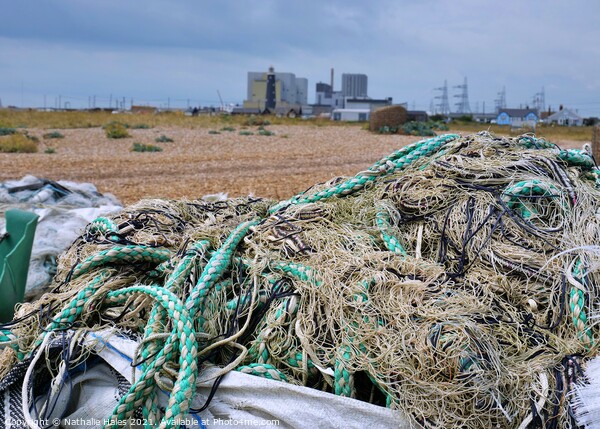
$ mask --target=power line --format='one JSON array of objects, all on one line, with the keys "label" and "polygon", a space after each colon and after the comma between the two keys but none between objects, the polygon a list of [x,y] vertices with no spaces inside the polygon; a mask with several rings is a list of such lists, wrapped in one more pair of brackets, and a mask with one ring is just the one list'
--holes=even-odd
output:
[{"label": "power line", "polygon": [[533,99],[533,105],[534,109],[537,109],[539,113],[540,112],[545,111],[545,90],[543,86],[541,90],[541,91],[537,93],[534,94]]},{"label": "power line", "polygon": [[471,113],[471,111],[468,96],[468,87],[467,78],[465,75],[464,79],[464,83],[461,85],[457,85],[453,88],[461,89],[461,93],[454,96],[455,98],[459,98],[459,102],[455,104],[457,107],[457,113],[463,114],[467,114]]},{"label": "power line", "polygon": [[433,97],[436,99],[440,99],[440,103],[436,105],[437,109],[438,109],[436,113],[443,115],[448,115],[451,113],[450,108],[448,97],[448,91],[447,80],[444,80],[444,87],[433,88],[437,91],[441,91],[441,95]]},{"label": "power line", "polygon": [[506,88],[503,86],[502,90],[498,93],[498,98],[494,100],[496,109],[498,111],[506,108]]}]

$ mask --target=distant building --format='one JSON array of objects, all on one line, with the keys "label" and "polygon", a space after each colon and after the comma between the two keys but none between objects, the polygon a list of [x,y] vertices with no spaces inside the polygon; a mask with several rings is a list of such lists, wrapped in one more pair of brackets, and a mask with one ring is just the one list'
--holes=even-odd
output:
[{"label": "distant building", "polygon": [[408,110],[406,113],[406,121],[428,122],[427,121],[429,120],[429,116],[427,112],[426,111],[412,110]]},{"label": "distant building", "polygon": [[569,126],[579,126],[583,125],[583,118],[571,109],[562,108],[562,105],[560,110],[548,116],[545,120],[545,124],[553,124]]},{"label": "distant building", "polygon": [[346,98],[344,104],[346,108],[334,108],[332,112],[331,119],[335,121],[367,121],[370,119],[371,113],[379,108],[392,105],[392,97],[384,99],[356,98]]},{"label": "distant building", "polygon": [[510,125],[511,127],[518,128],[524,126],[536,127],[535,126],[539,119],[539,112],[535,109],[499,109],[496,121],[498,125]]},{"label": "distant building", "polygon": [[371,99],[368,95],[368,77],[364,74],[354,74],[342,73],[341,91],[334,91],[334,70],[331,68],[331,78],[330,83],[326,83],[320,82],[316,84],[315,103],[313,106],[313,114],[320,115],[330,112],[332,120],[355,121],[364,121],[369,120],[370,112],[378,108],[392,104],[392,98],[380,99]]},{"label": "distant building", "polygon": [[300,110],[297,106],[307,105],[308,81],[306,78],[301,78],[292,73],[282,72],[277,72],[271,67],[268,72],[248,72],[247,81],[247,98],[242,105],[246,109],[257,109],[261,111],[267,108],[267,92],[269,76],[274,77],[275,106],[278,108],[284,108],[288,106],[294,106],[295,110]]},{"label": "distant building", "polygon": [[319,81],[316,85],[316,89],[315,104],[322,106],[332,106],[332,99],[333,91],[331,85]]},{"label": "distant building", "polygon": [[308,105],[308,78],[296,78],[296,94],[295,103],[302,105]]},{"label": "distant building", "polygon": [[360,109],[335,109],[332,111],[331,118],[334,121],[349,121],[353,122],[358,121],[367,121],[370,119],[371,109],[358,108]]},{"label": "distant building", "polygon": [[358,98],[354,98],[346,97],[344,101],[344,109],[361,109],[374,110],[380,107],[387,106],[392,104],[392,99],[391,97],[384,99]]},{"label": "distant building", "polygon": [[341,90],[343,97],[361,98],[368,97],[368,79],[367,75],[363,74],[348,74],[344,73],[342,76],[342,88]]}]

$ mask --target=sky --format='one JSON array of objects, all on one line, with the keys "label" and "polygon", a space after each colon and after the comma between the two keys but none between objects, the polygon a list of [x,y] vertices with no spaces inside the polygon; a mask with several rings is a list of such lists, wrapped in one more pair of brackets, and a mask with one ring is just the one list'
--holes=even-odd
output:
[{"label": "sky", "polygon": [[293,73],[309,80],[309,103],[314,102],[316,82],[329,82],[331,67],[335,70],[334,90],[340,90],[342,73],[362,73],[368,76],[368,94],[373,98],[392,97],[395,104],[406,102],[411,109],[429,110],[441,92],[434,90],[448,82],[451,110],[455,110],[460,85],[467,78],[471,111],[492,111],[499,92],[505,87],[507,108],[532,106],[535,94],[544,91],[546,106],[555,109],[561,104],[586,116],[600,116],[600,2],[596,0],[508,0],[500,1],[470,0],[262,0],[258,1],[202,0],[0,0],[2,14],[0,29],[0,101],[3,106],[56,107],[59,102],[65,107],[105,107],[118,100],[162,107],[218,106],[223,103],[242,103],[247,93],[247,71],[265,71],[272,65],[276,71]]}]

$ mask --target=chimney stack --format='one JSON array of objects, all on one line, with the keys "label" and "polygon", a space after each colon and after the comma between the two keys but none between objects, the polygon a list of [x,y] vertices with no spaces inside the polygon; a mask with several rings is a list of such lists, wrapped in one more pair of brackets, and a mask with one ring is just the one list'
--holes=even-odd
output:
[{"label": "chimney stack", "polygon": [[334,68],[331,68],[331,73],[330,80],[331,90],[334,91]]}]

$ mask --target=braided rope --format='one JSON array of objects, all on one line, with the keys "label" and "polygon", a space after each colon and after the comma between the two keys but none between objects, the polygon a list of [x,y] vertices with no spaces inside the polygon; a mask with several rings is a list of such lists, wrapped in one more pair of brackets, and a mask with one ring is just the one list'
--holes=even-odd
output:
[{"label": "braided rope", "polygon": [[[59,329],[64,329],[66,325],[71,325],[81,314],[87,301],[92,297],[97,290],[105,281],[109,279],[111,274],[109,270],[102,270],[85,288],[78,292],[76,296],[59,314],[47,328],[43,335],[44,336],[47,332]],[[38,340],[40,343],[43,338]]]},{"label": "braided rope", "polygon": [[590,154],[585,151],[576,149],[569,149],[565,150],[561,150],[558,155],[558,158],[566,162],[570,165],[580,167],[584,169],[591,170],[596,168],[594,161]]},{"label": "braided rope", "polygon": [[106,237],[110,239],[112,237],[118,232],[118,228],[114,221],[105,217],[99,217],[94,220],[86,227],[85,232],[91,235],[101,235]]},{"label": "braided rope", "polygon": [[316,286],[320,286],[322,283],[320,280],[316,279],[316,271],[311,267],[301,264],[297,263],[285,262],[275,262],[270,265],[271,270],[285,274],[294,278],[302,281],[314,283]]},{"label": "braided rope", "polygon": [[520,211],[524,218],[530,218],[535,214],[523,204],[519,197],[548,196],[555,197],[560,195],[560,191],[553,185],[536,179],[535,180],[521,181],[505,189],[502,195],[502,200],[510,210],[514,210],[515,209]]},{"label": "braided rope", "polygon": [[[351,345],[354,341],[354,337],[348,336],[348,343],[343,345],[338,353],[334,366],[334,394],[347,397],[355,397],[354,380],[353,374],[347,369],[348,364],[357,352]],[[373,279],[369,281],[363,280],[358,284],[359,290],[353,296],[353,301],[364,305],[368,305],[369,301],[367,293],[370,287],[377,282]],[[374,376],[367,371],[367,375],[371,381],[386,397],[386,406],[390,407],[394,400],[389,391],[383,386],[377,380]],[[367,350],[363,343],[358,345],[359,353],[367,355]],[[364,315],[363,319],[366,323],[370,323],[370,318]],[[377,324],[382,325],[382,321],[378,319]],[[350,329],[347,326],[346,332]],[[352,326],[356,326],[354,322]]]},{"label": "braided rope", "polygon": [[19,340],[17,336],[13,334],[10,330],[0,330],[0,350],[4,349],[5,347],[9,347],[13,349],[17,354],[18,360],[22,360],[24,356],[19,349]]},{"label": "braided rope", "polygon": [[[282,300],[275,309],[273,316],[265,317],[265,328],[261,329],[256,339],[248,350],[248,356],[260,363],[267,363],[271,362],[271,358],[268,347],[268,343],[272,333],[277,326],[281,326],[291,321],[298,311],[298,303],[296,299],[291,297],[289,297]],[[290,309],[291,302],[293,304]]]},{"label": "braided rope", "polygon": [[[192,317],[199,313],[203,313],[203,303],[205,298],[212,287],[222,276],[232,263],[233,251],[252,228],[261,222],[258,220],[244,222],[236,227],[230,234],[221,247],[215,253],[208,262],[200,277],[198,282],[190,294],[186,302],[186,306]],[[201,332],[205,322],[204,318],[200,317],[199,322]]]},{"label": "braided rope", "polygon": [[572,315],[572,321],[578,333],[578,338],[583,342],[585,346],[589,348],[594,345],[594,341],[591,328],[587,323],[588,319],[586,312],[585,313],[587,292],[585,287],[586,281],[586,276],[584,272],[584,265],[580,257],[575,262],[572,269],[572,276],[567,276],[569,282],[572,286],[569,293],[569,303]]},{"label": "braided rope", "polygon": [[339,396],[350,397],[355,397],[354,378],[347,368],[347,362],[350,362],[353,356],[352,350],[349,345],[344,345],[340,351],[334,366],[334,394]]},{"label": "braided rope", "polygon": [[526,135],[518,137],[517,143],[523,146],[528,149],[552,149],[558,147],[554,144],[549,142],[542,138],[538,138],[531,136],[527,136]]},{"label": "braided rope", "polygon": [[[355,339],[352,336],[348,336],[348,343],[344,344],[339,352],[334,365],[334,394],[347,397],[355,397],[354,381],[354,377],[347,368],[349,363],[355,355],[355,352],[351,345]],[[375,281],[368,282],[363,280],[358,284],[359,290],[353,296],[353,301],[366,304],[368,301],[368,297],[367,293],[369,288]],[[366,352],[364,345],[360,345],[361,352]],[[364,315],[363,320],[368,323],[370,319]],[[347,326],[345,330],[347,334],[350,328]]]},{"label": "braided rope", "polygon": [[448,143],[460,137],[454,134],[448,134],[415,143],[393,153],[377,162],[367,170],[359,173],[346,181],[327,189],[322,190],[310,195],[304,195],[300,194],[288,200],[281,202],[270,208],[269,212],[273,213],[290,205],[312,203],[328,199],[335,196],[346,196],[354,193],[364,188],[368,183],[376,181],[379,178],[395,172],[400,171],[419,159],[426,157],[439,150]]},{"label": "braided rope", "polygon": [[[231,254],[234,249],[254,225],[258,224],[258,221],[249,221],[241,224],[229,235],[222,247],[215,252],[205,267],[198,283],[185,302],[186,310],[193,319],[204,298],[231,262]],[[171,361],[175,350],[179,345],[180,341],[174,329],[160,351],[147,366],[138,380],[130,389],[128,393],[122,399],[112,415],[118,416],[125,412],[129,413],[143,403],[155,386],[154,374],[167,362]],[[120,408],[123,404],[128,404],[125,411]],[[202,327],[204,321],[199,321]]]},{"label": "braided rope", "polygon": [[[161,287],[153,286],[134,286],[107,293],[106,302],[111,303],[117,303],[125,300],[132,294],[144,294],[153,298],[166,310],[173,321],[173,328],[178,339],[179,372],[168,402],[165,414],[160,424],[161,429],[171,428],[178,424],[176,420],[181,420],[190,408],[195,389],[195,383],[197,376],[197,368],[196,359],[198,352],[193,321],[189,312],[179,298],[171,292]],[[125,395],[118,404],[109,420],[111,423],[106,427],[118,428],[118,421],[122,421],[130,417],[136,407],[131,395]]]},{"label": "braided rope", "polygon": [[305,359],[302,353],[298,352],[294,352],[288,356],[287,363],[294,368],[302,369],[305,365],[304,361],[306,360],[306,366],[308,370],[312,370],[316,368],[313,361],[310,359]]},{"label": "braided rope", "polygon": [[276,368],[272,365],[264,363],[254,363],[236,368],[236,371],[272,380],[281,381],[287,382],[288,381],[286,376]]},{"label": "braided rope", "polygon": [[392,227],[391,227],[389,214],[384,211],[380,210],[376,216],[376,224],[379,230],[382,239],[387,249],[391,251],[402,255],[407,257],[407,253],[396,237],[392,235]]},{"label": "braided rope", "polygon": [[[165,282],[165,289],[177,294],[185,281],[188,277],[197,259],[201,259],[207,251],[209,247],[209,241],[203,240],[193,244],[181,259]],[[144,338],[147,338],[156,333],[162,333],[163,321],[166,319],[167,313],[166,309],[156,302],[150,314],[144,333]],[[153,423],[158,422],[158,409],[156,399],[156,394],[153,388],[150,392],[142,408],[145,424],[149,429]],[[146,371],[147,365],[145,362],[149,357],[157,352],[159,345],[155,342],[147,342],[142,350],[141,355],[143,363],[141,366],[142,371]],[[172,260],[166,262],[173,263]]]},{"label": "braided rope", "polygon": [[166,261],[170,258],[171,253],[168,249],[148,247],[141,245],[129,245],[125,246],[116,246],[110,249],[101,251],[96,254],[91,256],[76,266],[70,279],[74,279],[98,267],[111,264],[120,264],[141,263],[146,262],[156,264]]}]

